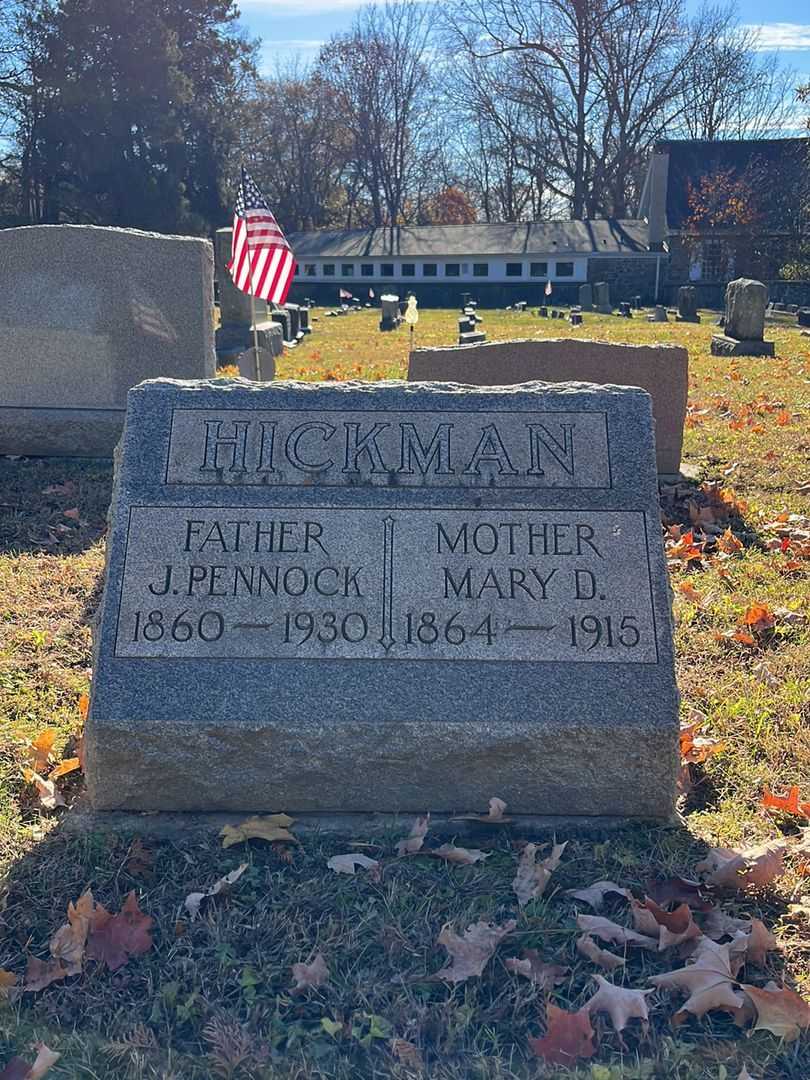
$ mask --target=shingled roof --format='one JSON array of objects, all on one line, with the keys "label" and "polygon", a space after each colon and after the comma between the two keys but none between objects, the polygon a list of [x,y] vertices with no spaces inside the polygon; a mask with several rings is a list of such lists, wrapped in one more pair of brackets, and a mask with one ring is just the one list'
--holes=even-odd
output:
[{"label": "shingled roof", "polygon": [[398,226],[392,231],[387,228],[371,228],[348,230],[323,230],[294,233],[288,239],[298,260],[312,258],[407,257],[464,257],[509,255],[624,254],[646,252],[647,223],[639,220],[600,219],[588,221],[562,221],[519,223],[411,226]]}]

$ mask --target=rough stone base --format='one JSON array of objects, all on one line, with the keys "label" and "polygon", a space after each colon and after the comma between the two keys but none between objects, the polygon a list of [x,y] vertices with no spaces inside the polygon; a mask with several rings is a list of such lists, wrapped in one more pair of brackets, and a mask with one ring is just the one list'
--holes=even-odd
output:
[{"label": "rough stone base", "polygon": [[701,320],[699,315],[692,317],[688,316],[684,316],[677,314],[675,321],[678,322],[683,322],[687,323],[700,324]]},{"label": "rough stone base", "polygon": [[[269,812],[283,808],[289,812],[347,813],[483,812],[494,794],[504,799],[512,813],[663,820],[672,817],[676,767],[675,741],[669,720],[603,724],[597,716],[589,719],[585,706],[580,723],[543,722],[542,715],[496,723],[434,720],[393,723],[380,720],[301,722],[291,727],[288,718],[208,724],[134,718],[128,723],[90,722],[85,744],[89,797],[94,809],[199,812]],[[661,705],[661,716],[673,715],[668,703]]]},{"label": "rough stone base", "polygon": [[486,341],[486,335],[484,332],[472,331],[468,332],[459,333],[458,345],[462,345],[477,344]]},{"label": "rough stone base", "polygon": [[737,355],[744,356],[775,356],[775,351],[774,341],[740,340],[723,335],[713,335],[711,343],[711,354],[719,356]]},{"label": "rough stone base", "polygon": [[111,458],[122,433],[125,415],[125,409],[24,408],[0,406],[0,454],[6,455]]},{"label": "rough stone base", "polygon": [[[236,825],[244,820],[244,814],[96,811],[82,795],[60,819],[61,827],[70,834],[85,836],[94,831],[127,835],[143,834],[162,839],[215,836],[226,825]],[[628,819],[616,817],[582,816],[513,815],[507,806],[508,823],[503,825],[456,819],[443,815],[431,814],[430,833],[434,839],[465,838],[476,842],[501,835],[507,828],[510,835],[531,838],[544,833],[589,834],[617,831],[628,827]],[[334,814],[297,813],[294,808],[277,806],[273,810],[288,813],[294,820],[293,832],[299,837],[314,833],[329,833],[355,838],[407,832],[413,820],[405,815],[377,813],[373,814],[352,813]],[[677,813],[667,820],[655,819],[652,823],[659,826],[678,825]]]}]

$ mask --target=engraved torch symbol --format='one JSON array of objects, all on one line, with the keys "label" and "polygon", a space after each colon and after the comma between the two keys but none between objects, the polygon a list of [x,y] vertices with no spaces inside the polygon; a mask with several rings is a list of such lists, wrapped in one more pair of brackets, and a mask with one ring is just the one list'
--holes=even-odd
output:
[{"label": "engraved torch symbol", "polygon": [[384,532],[383,555],[383,584],[382,607],[382,632],[379,641],[386,651],[396,643],[392,633],[392,603],[393,569],[394,529],[395,519],[389,515],[383,519]]}]

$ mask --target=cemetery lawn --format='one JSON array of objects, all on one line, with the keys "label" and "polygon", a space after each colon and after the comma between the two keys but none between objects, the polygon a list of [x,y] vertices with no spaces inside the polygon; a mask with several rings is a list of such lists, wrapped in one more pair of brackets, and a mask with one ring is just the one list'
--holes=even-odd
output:
[{"label": "cemetery lawn", "polygon": [[[651,879],[690,876],[709,846],[745,846],[798,833],[808,818],[761,805],[762,792],[800,786],[800,800],[810,804],[810,526],[810,340],[791,327],[765,328],[776,343],[777,359],[710,357],[711,317],[698,326],[589,315],[583,328],[524,314],[483,311],[486,337],[583,336],[619,342],[685,344],[690,352],[690,404],[684,451],[695,481],[661,492],[667,522],[705,526],[711,542],[691,547],[669,537],[682,713],[712,743],[705,761],[693,766],[678,825],[609,833],[559,833],[570,841],[544,895],[519,911],[511,888],[519,846],[507,827],[478,827],[459,844],[492,851],[486,862],[457,867],[423,854],[397,859],[396,843],[412,825],[406,820],[387,834],[301,835],[301,844],[252,842],[223,850],[216,829],[165,840],[151,835],[149,815],[136,833],[68,832],[62,821],[67,811],[41,809],[34,785],[23,780],[24,742],[55,728],[54,759],[73,756],[82,724],[78,700],[90,685],[90,620],[97,604],[112,471],[104,464],[0,458],[0,1007],[0,1071],[14,1053],[33,1061],[32,1044],[42,1041],[62,1055],[48,1077],[161,1078],[255,1077],[270,1080],[431,1076],[448,1080],[577,1075],[582,1080],[736,1080],[745,1064],[754,1079],[805,1080],[810,1076],[810,1031],[791,1043],[762,1030],[747,1038],[723,1011],[671,1025],[683,995],[655,992],[647,1033],[636,1018],[620,1037],[603,1013],[593,1019],[600,1048],[573,1073],[533,1057],[527,1039],[542,1035],[545,991],[506,969],[503,961],[529,947],[568,970],[549,996],[561,1008],[576,1009],[593,994],[595,966],[575,950],[577,914],[591,911],[563,894],[606,878],[643,896]],[[50,937],[65,921],[66,907],[88,887],[109,911],[118,911],[130,889],[154,922],[152,947],[112,973],[91,960],[82,974],[21,995],[2,971],[23,978],[28,955],[48,959]],[[278,377],[317,380],[403,378],[407,361],[407,329],[380,335],[375,311],[331,320],[320,308],[313,334],[278,362]],[[724,912],[761,918],[780,942],[761,967],[746,965],[743,980],[761,987],[771,978],[810,998],[810,843],[805,858],[788,857],[786,874],[758,892],[722,896]],[[518,922],[480,976],[454,986],[431,978],[448,960],[436,939],[447,922],[458,932],[477,919]],[[675,955],[633,949],[613,982],[645,989],[647,976],[683,965]],[[331,975],[322,989],[292,995],[291,965],[322,952]],[[457,312],[422,311],[416,344],[453,344]],[[248,869],[227,896],[211,898],[193,923],[183,905],[187,893],[206,889],[244,862]],[[351,850],[383,861],[381,876],[344,876],[326,868],[326,859]],[[68,804],[82,791],[79,772],[57,781]],[[625,904],[614,898],[602,913],[626,923]],[[621,759],[604,764],[623,784]],[[729,526],[723,553],[711,539]]]}]

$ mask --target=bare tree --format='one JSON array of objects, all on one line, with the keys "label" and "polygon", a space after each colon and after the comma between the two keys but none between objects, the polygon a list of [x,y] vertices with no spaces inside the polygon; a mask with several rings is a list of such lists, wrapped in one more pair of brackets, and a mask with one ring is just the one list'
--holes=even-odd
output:
[{"label": "bare tree", "polygon": [[693,50],[682,66],[682,109],[671,125],[671,134],[698,140],[743,139],[774,137],[782,134],[794,109],[795,71],[782,67],[776,54],[767,55],[758,51],[759,32],[756,28],[737,25],[734,7],[707,7],[696,17],[694,35],[701,47]]},{"label": "bare tree", "polygon": [[317,64],[318,74],[334,97],[339,123],[343,125],[351,141],[351,171],[369,199],[373,224],[395,226],[403,217],[409,192],[419,189],[418,173],[424,164],[425,141],[431,129],[430,73],[427,61],[430,30],[430,7],[411,0],[364,8],[357,17],[350,33],[332,39],[322,50]]}]

